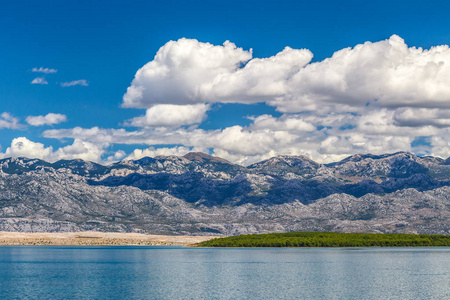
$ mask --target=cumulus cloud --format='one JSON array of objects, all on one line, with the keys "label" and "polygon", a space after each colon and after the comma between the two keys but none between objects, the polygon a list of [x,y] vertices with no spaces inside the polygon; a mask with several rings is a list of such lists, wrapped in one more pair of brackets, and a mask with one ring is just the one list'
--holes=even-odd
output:
[{"label": "cumulus cloud", "polygon": [[[247,165],[277,155],[305,155],[319,162],[332,162],[353,154],[362,153],[380,154],[401,151],[417,151],[436,154],[444,158],[446,141],[450,139],[449,129],[430,126],[415,127],[397,126],[394,117],[394,113],[386,109],[382,109],[362,116],[356,116],[352,114],[341,115],[337,114],[322,118],[313,114],[292,115],[287,114],[277,118],[267,115],[256,117],[249,126],[233,126],[218,130],[205,130],[191,127],[174,129],[158,128],[144,128],[134,131],[129,131],[122,129],[102,129],[97,127],[89,128],[57,129],[47,130],[42,134],[48,138],[78,138],[94,143],[125,144],[146,144],[151,147],[146,150],[137,149],[131,157],[153,156],[161,154],[172,154],[183,153],[193,148],[211,150],[213,154],[234,162]],[[419,145],[413,146],[413,142],[419,137],[436,136],[443,137],[441,142],[436,141],[427,145]],[[154,149],[151,145],[174,145],[183,145],[178,148],[169,150],[165,148]],[[433,147],[440,147],[441,150],[433,152]]]},{"label": "cumulus cloud", "polygon": [[160,48],[153,60],[138,70],[132,83],[123,98],[123,107],[147,108],[155,104],[191,104],[201,102],[208,102],[208,96],[201,91],[201,85],[215,77],[233,72],[252,57],[251,51],[246,51],[227,40],[222,46],[215,46],[209,43],[202,43],[195,40],[183,38],[177,41],[171,41]]},{"label": "cumulus cloud", "polygon": [[223,102],[253,103],[267,101],[286,94],[288,91],[288,83],[292,76],[297,73],[300,69],[310,62],[313,56],[309,50],[303,49],[298,50],[288,47],[274,56],[267,58],[255,58],[250,60],[244,67],[234,70],[234,72],[221,74],[212,79],[211,82],[205,82],[200,87],[202,94],[207,95],[212,101]]},{"label": "cumulus cloud", "polygon": [[44,144],[31,141],[25,137],[19,137],[14,139],[4,153],[0,153],[0,158],[13,157],[19,157],[36,158],[51,162],[54,162],[63,159],[82,159],[87,161],[102,162],[102,157],[105,153],[105,148],[109,145],[103,144],[86,142],[78,139],[75,139],[72,145],[60,148],[54,151],[52,146],[46,147]]},{"label": "cumulus cloud", "polygon": [[4,128],[9,129],[18,129],[22,127],[23,126],[19,123],[19,119],[13,116],[10,113],[6,112],[2,112],[4,113],[0,114],[0,129]]},{"label": "cumulus cloud", "polygon": [[82,79],[73,81],[67,82],[65,82],[61,83],[62,88],[63,87],[80,86],[87,86],[89,85],[87,81],[88,80]]},{"label": "cumulus cloud", "polygon": [[448,46],[438,46],[427,49],[408,47],[402,38],[394,34],[389,39],[377,42],[369,42],[335,52],[332,57],[316,63],[310,63],[313,55],[309,50],[286,48],[274,56],[267,58],[252,58],[252,51],[246,51],[227,41],[223,46],[216,46],[195,40],[183,39],[172,41],[161,47],[153,60],[142,67],[137,73],[123,100],[123,107],[148,108],[155,104],[182,104],[224,102],[246,103],[265,102],[283,112],[300,112],[318,110],[326,112],[335,111],[358,112],[367,105],[383,108],[412,107],[435,108],[450,107],[450,50]]},{"label": "cumulus cloud", "polygon": [[406,126],[417,127],[431,125],[439,128],[450,127],[450,109],[442,109],[416,108],[412,108],[408,107],[395,110],[394,117],[395,122],[400,126]]},{"label": "cumulus cloud", "polygon": [[256,118],[252,118],[254,122],[250,127],[252,129],[259,129],[263,130],[265,129],[277,131],[286,131],[309,132],[317,130],[318,128],[311,123],[307,121],[303,120],[303,116],[294,116],[284,115],[280,118],[276,118],[270,115],[262,115]]},{"label": "cumulus cloud", "polygon": [[373,43],[369,42],[335,52],[332,57],[320,62],[307,65],[294,75],[289,83],[289,90],[284,97],[272,101],[271,105],[277,106],[279,110],[286,112],[295,112],[318,109],[323,109],[327,107],[332,111],[340,107],[348,111],[349,107],[360,108],[369,105],[392,108],[409,106],[414,107],[450,107],[450,50],[448,46],[438,46],[427,49],[408,47],[402,38],[394,34],[390,39]]},{"label": "cumulus cloud", "polygon": [[126,122],[127,125],[141,127],[178,127],[184,125],[189,125],[201,123],[206,117],[206,113],[210,108],[210,106],[206,104],[186,105],[159,104],[147,109],[146,114],[143,116],[134,118]]},{"label": "cumulus cloud", "polygon": [[430,138],[431,150],[430,148],[429,154],[432,155],[441,157],[445,158],[450,157],[450,139],[449,137],[450,135],[447,131],[447,134],[442,136],[434,136]]},{"label": "cumulus cloud", "polygon": [[67,119],[66,115],[62,114],[48,113],[50,114],[48,114],[44,116],[40,115],[41,116],[27,116],[26,121],[29,125],[34,126],[50,125],[62,123],[67,121]]},{"label": "cumulus cloud", "polygon": [[52,74],[57,73],[57,70],[55,69],[49,68],[45,68],[41,67],[39,68],[33,68],[32,71],[33,72],[48,74]]},{"label": "cumulus cloud", "polygon": [[439,133],[439,130],[435,127],[428,124],[431,123],[424,120],[422,126],[416,126],[413,124],[408,124],[405,122],[401,125],[396,118],[396,111],[392,111],[387,109],[381,109],[377,110],[372,110],[364,112],[363,114],[356,119],[356,131],[362,133],[369,135],[373,135],[388,136],[392,135],[397,136],[421,136],[434,135]]},{"label": "cumulus cloud", "polygon": [[[262,130],[250,130],[249,128],[240,126],[234,126],[219,130],[207,130],[188,128],[181,128],[174,130],[167,130],[156,128],[137,131],[126,131],[122,129],[101,129],[96,127],[88,129],[78,128],[70,129],[46,130],[43,135],[49,138],[80,138],[95,143],[128,144],[167,145],[180,144],[184,147],[199,149],[213,149],[214,153],[219,156],[223,153],[227,153],[226,158],[239,163],[249,163],[254,162],[259,157],[275,154],[304,154],[314,145],[309,141],[311,137],[303,136],[285,131],[275,131],[266,129]],[[134,154],[137,157],[143,155],[140,150]],[[147,155],[151,155],[155,153],[146,151]],[[157,149],[154,151],[163,151]]]},{"label": "cumulus cloud", "polygon": [[11,144],[11,146],[6,149],[5,153],[0,154],[3,157],[23,157],[32,158],[45,159],[51,156],[53,149],[51,146],[46,148],[43,143],[35,143],[31,141],[24,137],[20,137],[14,139]]},{"label": "cumulus cloud", "polygon": [[146,149],[135,149],[130,155],[125,158],[128,160],[137,160],[144,157],[168,156],[174,155],[177,156],[182,156],[190,152],[207,152],[207,150],[203,148],[197,148],[180,146],[176,146],[171,148],[167,147],[158,148],[150,147]]},{"label": "cumulus cloud", "polygon": [[138,70],[132,83],[123,98],[123,107],[147,108],[155,104],[188,104],[206,102],[226,102],[249,103],[260,102],[284,95],[287,91],[287,83],[292,75],[312,60],[313,54],[308,50],[304,49],[298,50],[287,47],[282,51],[274,56],[267,58],[252,58],[252,50],[246,51],[227,40],[222,46],[215,46],[211,44],[183,38],[177,41],[171,41],[159,49],[154,59]]},{"label": "cumulus cloud", "polygon": [[36,84],[47,85],[48,83],[45,79],[44,77],[38,77],[34,79],[31,82],[31,84]]},{"label": "cumulus cloud", "polygon": [[102,144],[96,144],[80,140],[81,139],[75,139],[72,145],[60,148],[51,155],[47,160],[52,161],[56,161],[62,159],[77,159],[75,158],[82,159],[88,161],[101,162],[101,158],[105,152],[104,148],[108,145]]},{"label": "cumulus cloud", "polygon": [[[159,49],[154,59],[138,70],[123,99],[123,107],[146,108],[145,115],[131,119],[124,124],[141,128],[136,130],[91,128],[54,129],[44,131],[43,136],[50,138],[73,138],[96,144],[145,144],[151,148],[136,150],[128,157],[133,158],[163,154],[180,154],[191,149],[206,149],[216,155],[237,163],[248,164],[279,154],[305,155],[320,162],[331,162],[356,153],[372,153],[377,154],[401,151],[411,151],[446,157],[450,155],[450,52],[449,46],[438,46],[427,49],[410,47],[398,36],[394,35],[388,39],[377,42],[369,42],[334,52],[333,57],[311,64],[312,54],[309,50],[286,48],[272,57],[252,58],[252,50],[245,50],[230,42],[218,46],[187,39],[169,42]],[[268,115],[251,117],[252,122],[247,127],[238,125],[216,130],[204,130],[192,125],[203,122],[211,102],[231,102],[247,104],[264,102],[285,114],[279,117]],[[167,145],[168,148],[152,148],[155,145]],[[416,143],[424,139],[427,143]],[[169,145],[182,145],[173,148]]]},{"label": "cumulus cloud", "polygon": [[119,161],[125,157],[126,156],[126,152],[122,150],[119,150],[114,153],[114,154],[107,157],[106,162],[111,163]]}]

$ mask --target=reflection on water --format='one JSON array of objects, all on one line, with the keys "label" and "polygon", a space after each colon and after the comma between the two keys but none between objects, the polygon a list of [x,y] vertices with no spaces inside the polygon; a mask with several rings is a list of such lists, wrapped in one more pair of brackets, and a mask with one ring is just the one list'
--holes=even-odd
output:
[{"label": "reflection on water", "polygon": [[450,299],[450,248],[296,248],[222,249],[170,247],[47,247],[5,246],[0,248],[0,299],[16,298],[50,299]]}]

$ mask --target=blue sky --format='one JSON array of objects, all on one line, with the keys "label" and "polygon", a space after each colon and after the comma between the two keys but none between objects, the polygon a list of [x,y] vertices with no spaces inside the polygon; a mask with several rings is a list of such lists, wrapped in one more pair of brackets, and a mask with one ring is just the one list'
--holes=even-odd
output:
[{"label": "blue sky", "polygon": [[[449,153],[447,141],[450,99],[447,95],[449,56],[445,49],[440,49],[424,58],[422,54],[403,52],[402,48],[421,47],[425,49],[440,45],[448,45],[450,38],[449,3],[441,1],[262,1],[99,1],[12,1],[3,4],[0,13],[0,115],[0,156],[26,156],[52,160],[78,157],[105,163],[119,159],[162,154],[180,154],[192,150],[206,151],[245,165],[278,154],[304,154],[320,161],[332,161],[355,153],[404,151],[448,157]],[[170,41],[177,41],[183,37],[194,43],[178,43],[177,47],[190,47],[202,55],[214,55],[200,50],[206,43],[220,47],[227,40],[236,45],[228,59],[237,59],[233,70],[227,69],[225,76],[238,76],[228,82],[203,92],[212,83],[192,75],[206,72],[194,68],[181,74],[171,69],[172,78],[161,88],[161,78],[143,77],[131,84],[138,70],[154,59],[156,53]],[[278,78],[259,77],[251,72],[234,75],[254,58],[267,58],[283,51],[286,46],[296,49],[308,49],[314,56],[303,63],[299,57],[307,52],[291,53],[292,68],[308,69],[294,77],[291,68]],[[390,51],[388,44],[400,54],[382,58],[377,54],[354,54],[336,59],[328,66],[323,65],[315,72],[310,66],[331,57],[334,52],[371,41],[367,51]],[[124,105],[123,96],[132,85],[146,90],[142,99],[133,99],[131,105]],[[266,81],[281,81],[275,92],[248,85],[256,81],[267,86]],[[326,77],[335,71],[348,90],[335,90],[335,77]],[[357,76],[363,82],[352,89],[352,70],[367,70]],[[174,117],[177,121],[153,121],[156,113]],[[444,64],[434,73],[424,67],[430,63]],[[409,70],[387,78],[381,77],[403,67]],[[34,126],[26,119],[30,117],[43,116]],[[217,80],[225,74],[208,69]],[[323,76],[323,83],[311,83],[316,76]],[[396,66],[383,71],[375,68],[391,64]],[[30,84],[37,78],[48,84]],[[42,67],[48,73],[32,72]],[[392,38],[393,34],[402,39],[404,44]],[[172,81],[177,76],[184,77],[184,81]],[[272,73],[271,67],[266,64],[262,68]],[[372,119],[371,126],[360,121]],[[237,58],[239,48],[246,52]],[[200,90],[201,96],[188,94]],[[399,77],[396,88],[390,85]],[[147,119],[135,120],[147,113]],[[424,76],[430,80],[425,86]]]}]

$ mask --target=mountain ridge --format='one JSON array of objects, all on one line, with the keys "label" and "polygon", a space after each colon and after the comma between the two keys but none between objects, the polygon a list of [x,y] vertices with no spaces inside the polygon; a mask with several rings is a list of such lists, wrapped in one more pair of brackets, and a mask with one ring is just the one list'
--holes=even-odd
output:
[{"label": "mountain ridge", "polygon": [[[317,230],[363,232],[389,232],[450,234],[450,197],[446,195],[450,190],[450,166],[444,158],[422,157],[406,152],[381,155],[355,155],[330,164],[320,164],[304,156],[278,156],[245,167],[202,153],[189,153],[183,156],[161,156],[121,161],[106,166],[81,160],[62,160],[52,163],[37,159],[19,158],[0,159],[0,230],[25,231],[82,231],[87,230],[137,232],[160,234],[211,234],[226,235],[244,233],[280,232],[296,230]],[[348,208],[345,214],[337,209],[336,205]]]}]

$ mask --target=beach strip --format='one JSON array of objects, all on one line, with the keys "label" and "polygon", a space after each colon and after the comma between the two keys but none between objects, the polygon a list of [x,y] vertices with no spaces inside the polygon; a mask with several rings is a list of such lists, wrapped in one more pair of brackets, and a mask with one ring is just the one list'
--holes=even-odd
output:
[{"label": "beach strip", "polygon": [[0,245],[87,245],[172,245],[187,246],[215,238],[215,236],[181,236],[159,235],[150,235],[138,233],[94,232],[75,232],[53,233],[39,233],[17,232],[0,232]]}]

